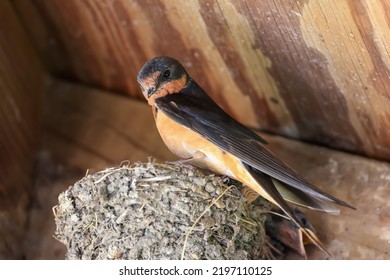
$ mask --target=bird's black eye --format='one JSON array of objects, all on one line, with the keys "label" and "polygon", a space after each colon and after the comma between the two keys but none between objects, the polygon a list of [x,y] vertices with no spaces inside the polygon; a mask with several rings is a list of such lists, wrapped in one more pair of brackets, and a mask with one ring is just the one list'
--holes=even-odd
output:
[{"label": "bird's black eye", "polygon": [[165,78],[169,78],[171,74],[170,70],[168,69],[163,72],[163,77]]}]

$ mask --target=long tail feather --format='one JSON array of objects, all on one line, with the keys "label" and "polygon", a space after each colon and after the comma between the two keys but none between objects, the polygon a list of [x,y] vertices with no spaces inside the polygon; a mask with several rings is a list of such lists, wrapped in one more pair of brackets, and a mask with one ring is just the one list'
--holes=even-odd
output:
[{"label": "long tail feather", "polygon": [[276,179],[271,178],[272,182],[284,199],[299,206],[311,209],[313,210],[325,212],[329,214],[335,215],[339,215],[340,211],[338,208],[327,202],[317,198],[309,195],[299,190],[300,189],[293,188],[286,184]]}]

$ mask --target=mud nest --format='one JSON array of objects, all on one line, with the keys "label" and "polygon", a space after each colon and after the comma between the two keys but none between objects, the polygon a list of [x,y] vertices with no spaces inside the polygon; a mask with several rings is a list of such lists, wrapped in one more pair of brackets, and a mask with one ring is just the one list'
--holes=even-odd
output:
[{"label": "mud nest", "polygon": [[254,205],[249,205],[239,191],[240,185],[225,183],[220,177],[204,173],[199,170],[189,167],[148,162],[148,163],[107,169],[103,171],[87,175],[59,195],[59,203],[55,208],[55,221],[57,227],[55,237],[67,247],[66,259],[237,259],[263,259],[267,252],[265,230],[264,231],[265,214],[270,205],[266,202]]}]

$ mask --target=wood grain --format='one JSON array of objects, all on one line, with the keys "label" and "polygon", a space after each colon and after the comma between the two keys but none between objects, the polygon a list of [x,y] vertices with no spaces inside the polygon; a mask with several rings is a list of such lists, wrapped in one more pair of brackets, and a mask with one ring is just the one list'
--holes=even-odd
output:
[{"label": "wood grain", "polygon": [[13,2],[41,57],[50,72],[57,76],[134,96],[141,97],[135,78],[138,71],[145,61],[157,55],[169,55],[181,60],[192,76],[209,92],[212,97],[235,117],[251,126],[280,134],[383,159],[390,160],[390,55],[390,5],[388,1],[339,0],[225,1],[178,1],[160,0],[132,1],[52,0],[32,1],[14,0]]},{"label": "wood grain", "polygon": [[54,159],[67,165],[92,172],[114,165],[118,165],[123,161],[134,162],[138,161],[145,162],[151,156],[158,160],[176,159],[161,141],[156,141],[157,130],[155,126],[151,109],[141,102],[115,95],[111,96],[101,90],[54,80],[49,89],[50,94],[45,107],[45,132],[43,140],[43,147],[50,152]]},{"label": "wood grain", "polygon": [[40,140],[40,121],[41,107],[44,90],[44,79],[43,70],[23,29],[9,1],[0,1],[0,16],[1,20],[0,29],[0,138],[0,259],[7,258],[22,258],[21,248],[27,217],[28,194],[30,193],[33,182],[33,171],[35,160],[35,153]]}]

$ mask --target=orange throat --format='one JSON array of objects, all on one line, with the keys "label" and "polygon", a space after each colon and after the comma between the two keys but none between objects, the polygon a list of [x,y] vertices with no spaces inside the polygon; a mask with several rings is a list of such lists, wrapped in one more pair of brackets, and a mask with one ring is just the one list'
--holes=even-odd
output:
[{"label": "orange throat", "polygon": [[148,98],[147,99],[149,105],[153,107],[154,106],[154,100],[161,97],[171,94],[180,93],[181,90],[187,85],[188,81],[187,76],[185,75],[181,75],[183,76],[179,79],[174,80],[167,82],[163,84],[157,89],[155,93]]}]

